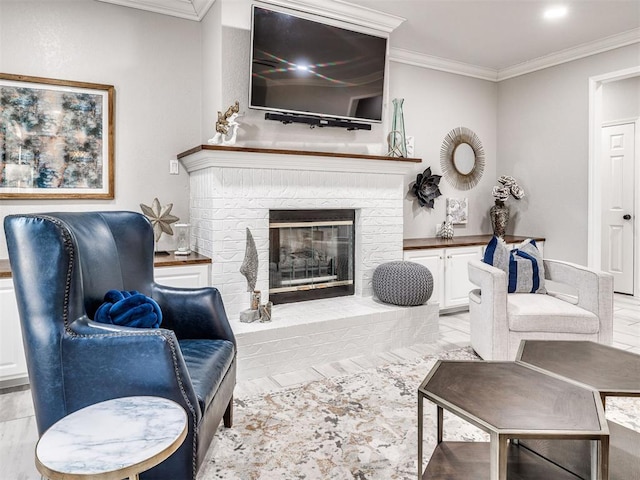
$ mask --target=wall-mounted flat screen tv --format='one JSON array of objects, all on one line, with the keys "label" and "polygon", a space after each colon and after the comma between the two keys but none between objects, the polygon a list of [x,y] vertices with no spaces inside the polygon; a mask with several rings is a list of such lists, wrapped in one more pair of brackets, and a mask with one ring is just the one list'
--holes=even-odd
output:
[{"label": "wall-mounted flat screen tv", "polygon": [[387,39],[312,20],[291,14],[254,6],[252,12],[252,45],[250,91],[250,108],[371,122],[382,121],[382,113]]}]

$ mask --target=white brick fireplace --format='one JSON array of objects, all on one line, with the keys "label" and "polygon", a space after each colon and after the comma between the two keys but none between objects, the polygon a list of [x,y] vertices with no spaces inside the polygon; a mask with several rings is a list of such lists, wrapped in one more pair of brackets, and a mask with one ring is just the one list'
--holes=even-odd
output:
[{"label": "white brick fireplace", "polygon": [[412,163],[354,158],[318,157],[219,150],[201,150],[181,160],[190,174],[191,201],[190,218],[197,251],[212,258],[212,284],[220,289],[229,317],[237,317],[240,311],[249,307],[250,299],[245,278],[239,271],[245,254],[247,226],[253,235],[259,253],[259,271],[256,286],[265,302],[268,295],[268,275],[269,209],[326,209],[347,208],[356,209],[355,291],[357,296],[372,296],[371,278],[376,265],[403,258],[403,199],[408,187],[404,183],[404,172]]},{"label": "white brick fireplace", "polygon": [[[282,323],[277,311],[292,313],[297,307],[289,305],[275,306],[273,324],[242,324],[238,322],[239,312],[250,307],[250,299],[246,279],[239,271],[245,255],[247,226],[254,237],[259,257],[259,265],[256,289],[261,291],[263,302],[268,299],[269,277],[268,253],[269,239],[269,210],[297,209],[330,209],[347,208],[356,210],[355,287],[354,305],[359,305],[372,295],[371,279],[374,270],[379,264],[403,259],[403,199],[409,185],[405,185],[404,174],[413,164],[404,159],[389,159],[385,157],[334,155],[317,153],[225,147],[202,146],[180,155],[180,159],[190,175],[190,218],[196,251],[213,259],[211,284],[220,290],[229,317],[240,344],[244,343],[242,333],[254,332],[273,339],[275,329],[291,323],[291,318]],[[383,311],[397,321],[397,307],[379,305],[366,309],[370,313]],[[360,324],[364,321],[351,308],[351,316],[356,315]],[[310,346],[302,344],[301,358]],[[310,309],[321,307],[322,303],[315,303]],[[313,302],[330,302],[336,299],[328,299]],[[280,343],[283,335],[275,335]],[[286,361],[292,362],[291,352]],[[410,317],[418,312],[413,310]]]}]

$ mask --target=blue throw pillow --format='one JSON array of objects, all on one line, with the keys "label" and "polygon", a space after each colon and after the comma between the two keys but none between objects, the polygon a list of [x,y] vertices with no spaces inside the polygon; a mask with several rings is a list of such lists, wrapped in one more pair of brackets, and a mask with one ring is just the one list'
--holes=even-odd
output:
[{"label": "blue throw pillow", "polygon": [[109,290],[104,297],[104,302],[97,310],[94,317],[94,321],[123,326],[142,328],[159,328],[162,321],[162,313],[160,308],[156,301],[136,291],[127,291]]},{"label": "blue throw pillow", "polygon": [[543,259],[533,239],[527,239],[511,251],[501,238],[494,236],[490,241],[486,248],[483,261],[506,272],[508,281],[508,293],[547,293],[544,283],[545,277]]}]

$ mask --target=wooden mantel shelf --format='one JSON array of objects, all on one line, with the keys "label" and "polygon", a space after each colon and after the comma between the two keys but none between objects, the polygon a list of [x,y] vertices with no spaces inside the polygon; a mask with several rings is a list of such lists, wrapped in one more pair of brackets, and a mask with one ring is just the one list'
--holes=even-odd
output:
[{"label": "wooden mantel shelf", "polygon": [[273,154],[280,155],[310,156],[323,157],[364,159],[401,162],[421,163],[423,159],[417,158],[395,157],[363,154],[330,152],[295,150],[252,147],[226,146],[203,144],[181,153],[177,155],[177,159],[181,159],[185,157],[204,150],[227,152],[252,153],[257,153],[267,155]]},{"label": "wooden mantel shelf", "polygon": [[294,170],[390,174],[403,174],[412,172],[415,164],[423,161],[419,158],[412,158],[381,156],[377,155],[298,150],[251,147],[207,145],[200,145],[176,155],[188,173],[212,167],[283,170]]}]

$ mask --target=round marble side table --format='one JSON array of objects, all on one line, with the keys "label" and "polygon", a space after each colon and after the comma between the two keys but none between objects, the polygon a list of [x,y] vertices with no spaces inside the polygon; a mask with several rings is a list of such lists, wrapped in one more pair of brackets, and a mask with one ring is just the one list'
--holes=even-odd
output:
[{"label": "round marble side table", "polygon": [[43,476],[51,480],[74,480],[87,479],[104,480],[139,479],[138,474],[159,464],[179,448],[187,434],[187,415],[183,408],[171,400],[150,396],[136,396],[113,399],[88,406],[63,418],[48,429],[36,444],[36,467]]}]

